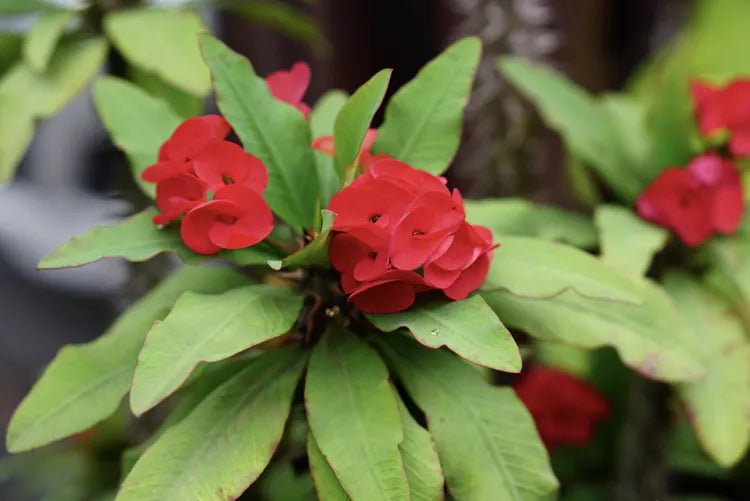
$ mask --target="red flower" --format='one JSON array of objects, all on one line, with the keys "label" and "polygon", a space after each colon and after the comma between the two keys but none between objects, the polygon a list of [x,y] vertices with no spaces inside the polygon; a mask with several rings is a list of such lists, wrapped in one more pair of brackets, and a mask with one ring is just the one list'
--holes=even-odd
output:
[{"label": "red flower", "polygon": [[[374,163],[380,160],[391,158],[388,154],[372,154],[371,149],[377,136],[377,129],[368,129],[360,150],[359,157],[359,163],[362,167],[363,171],[367,172]],[[333,158],[335,152],[334,147],[334,141],[333,136],[322,136],[313,140],[311,144],[313,148]]]},{"label": "red flower", "polygon": [[268,75],[265,80],[272,95],[277,99],[298,108],[308,119],[310,111],[310,107],[301,101],[304,96],[310,83],[311,73],[309,66],[303,62],[296,62],[288,72],[283,70],[274,72]]},{"label": "red flower", "polygon": [[266,203],[259,194],[249,188],[239,185],[229,185],[221,188],[216,192],[213,200],[200,204],[185,215],[180,230],[181,237],[186,246],[196,253],[208,255],[216,253],[223,249],[238,249],[251,246],[265,239],[273,228],[273,215]]},{"label": "red flower", "polygon": [[685,169],[670,167],[664,170],[656,180],[647,187],[637,200],[636,209],[641,217],[661,226],[674,230],[687,245],[693,247],[702,244],[714,233],[730,234],[737,230],[745,211],[741,180],[737,169],[730,160],[723,159],[714,153],[709,153],[693,159]]},{"label": "red flower", "polygon": [[196,253],[213,254],[223,249],[237,249],[253,245],[266,237],[273,227],[273,217],[269,207],[261,196],[268,182],[268,174],[262,162],[235,144],[222,139],[230,133],[229,125],[221,116],[208,116],[189,119],[182,123],[160,149],[159,162],[145,169],[142,176],[144,180],[156,182],[156,204],[162,212],[153,218],[154,224],[164,225],[184,215],[179,232],[185,245]]},{"label": "red flower", "polygon": [[552,450],[561,445],[581,446],[589,442],[594,434],[596,424],[609,416],[609,406],[605,398],[594,388],[585,381],[569,374],[549,367],[536,367],[523,374],[515,386],[515,390],[519,398],[525,405],[533,417],[540,435],[548,449]]},{"label": "red flower", "polygon": [[349,186],[335,195],[328,208],[337,214],[332,228],[336,233],[332,239],[329,251],[332,264],[341,274],[342,289],[357,308],[368,313],[389,313],[405,310],[413,304],[417,293],[432,289],[442,289],[449,298],[462,299],[479,287],[486,277],[494,247],[491,233],[485,228],[472,226],[466,222],[462,198],[457,190],[450,192],[445,185],[445,180],[411,167],[404,163],[388,158],[376,162]]},{"label": "red flower", "polygon": [[706,136],[720,130],[728,130],[730,134],[729,149],[732,154],[739,156],[750,155],[750,79],[736,79],[724,87],[716,87],[710,84],[698,80],[691,82],[691,92],[700,131]]}]

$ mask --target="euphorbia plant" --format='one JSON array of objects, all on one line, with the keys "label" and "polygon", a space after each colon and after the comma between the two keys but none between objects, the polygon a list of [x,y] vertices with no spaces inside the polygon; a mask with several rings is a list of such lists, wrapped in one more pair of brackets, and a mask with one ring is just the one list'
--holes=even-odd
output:
[{"label": "euphorbia plant", "polygon": [[[303,97],[309,74],[301,64],[265,79],[257,76],[249,62],[206,34],[199,43],[211,75],[221,115],[180,120],[165,103],[121,80],[106,76],[95,83],[94,97],[104,124],[132,162],[135,176],[156,204],[112,227],[98,228],[69,242],[39,263],[41,268],[76,266],[114,255],[138,262],[167,251],[193,266],[180,268],[127,310],[105,335],[90,344],[64,348],[16,411],[8,430],[8,448],[16,453],[83,431],[110,415],[126,395],[130,411],[138,417],[158,406],[168,416],[147,442],[131,453],[117,500],[223,500],[237,498],[264,473],[302,463],[300,475],[311,473],[320,499],[442,499],[445,488],[457,500],[502,499],[541,500],[558,486],[532,418],[511,387],[496,386],[493,372],[518,373],[522,361],[515,341],[488,303],[516,324],[536,325],[554,331],[567,325],[598,326],[595,316],[603,308],[620,323],[616,337],[599,330],[596,342],[615,344],[626,361],[676,382],[701,377],[705,368],[690,347],[675,347],[681,323],[676,313],[649,305],[664,298],[629,275],[572,246],[547,240],[590,241],[593,231],[581,217],[515,200],[466,201],[441,178],[458,149],[463,111],[480,54],[479,41],[470,37],[452,45],[390,99],[383,124],[375,131],[370,124],[386,93],[391,70],[382,70],[349,97],[337,90],[324,96],[308,113]],[[231,127],[243,146],[225,141]]]}]

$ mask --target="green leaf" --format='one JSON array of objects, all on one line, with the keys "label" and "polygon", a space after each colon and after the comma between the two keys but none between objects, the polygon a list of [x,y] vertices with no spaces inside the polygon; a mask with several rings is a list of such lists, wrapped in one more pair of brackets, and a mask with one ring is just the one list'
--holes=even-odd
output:
[{"label": "green leaf", "polygon": [[205,106],[205,99],[186,92],[168,83],[155,74],[144,70],[135,66],[129,66],[127,72],[128,79],[146,91],[153,96],[167,103],[180,117],[185,119],[201,115]]},{"label": "green leaf", "polygon": [[24,58],[28,65],[36,72],[44,72],[58,42],[70,22],[74,16],[74,12],[70,11],[51,11],[41,16],[41,17],[27,35],[24,43],[23,52]]},{"label": "green leaf", "polygon": [[151,7],[110,12],[104,19],[104,28],[107,35],[114,45],[129,62],[155,74],[176,87],[197,96],[204,96],[208,94],[211,87],[209,74],[200,54],[197,41],[197,34],[209,31],[195,12],[156,9]]},{"label": "green leaf", "polygon": [[280,441],[289,412],[293,394],[306,360],[305,352],[295,349],[275,351],[258,358],[245,369],[217,388],[187,417],[166,431],[144,454],[135,465],[118,492],[116,501],[153,501],[193,499],[204,501],[223,501],[236,498],[256,479],[268,464]]},{"label": "green leaf", "polygon": [[670,299],[659,286],[647,280],[634,278],[632,283],[637,286],[642,304],[635,305],[618,301],[586,298],[572,290],[566,291],[552,298],[542,299],[524,298],[505,291],[482,292],[482,295],[507,326],[521,330],[541,340],[561,342],[589,349],[611,346],[617,350],[624,363],[646,377],[671,382],[696,380],[706,374],[699,354],[691,349],[689,327]]},{"label": "green leaf", "polygon": [[601,205],[596,208],[595,219],[596,224],[601,236],[601,251],[603,261],[611,264],[626,273],[638,276],[642,275],[649,269],[653,256],[663,249],[669,236],[668,232],[639,218],[632,210],[621,206],[611,205]]},{"label": "green leaf", "polygon": [[563,244],[525,237],[504,237],[498,241],[502,246],[496,250],[486,281],[480,290],[484,291],[507,290],[516,295],[532,298],[549,298],[571,289],[586,297],[612,300],[638,304],[640,301],[638,289],[628,277],[600,260],[580,250]]},{"label": "green leaf", "polygon": [[705,291],[700,284],[684,274],[673,272],[664,277],[664,286],[675,301],[681,314],[686,318],[691,326],[691,342],[695,347],[695,351],[702,354],[707,370],[705,378],[692,383],[678,385],[677,390],[686,405],[686,411],[706,452],[721,466],[728,468],[741,459],[750,444],[750,384],[750,347],[739,320],[728,311],[724,303]]},{"label": "green leaf", "polygon": [[426,350],[402,336],[378,337],[378,342],[390,363],[394,366],[408,393],[425,413],[430,431],[434,439],[449,491],[457,501],[504,500],[522,500],[537,501],[557,487],[557,482],[551,469],[545,448],[538,436],[531,416],[511,388],[491,386],[475,368],[444,350]]},{"label": "green leaf", "polygon": [[114,226],[96,226],[88,233],[75,237],[40,261],[38,269],[50,269],[80,266],[109,257],[122,257],[130,261],[145,261],[162,252],[174,252],[184,261],[197,261],[201,258],[186,248],[175,228],[160,229],[152,223],[152,218],[159,212],[152,207],[123,220]]},{"label": "green leaf", "polygon": [[328,254],[329,245],[331,236],[331,230],[335,216],[333,212],[326,210],[321,211],[322,217],[322,225],[321,230],[310,243],[300,250],[281,260],[269,260],[268,263],[272,269],[277,270],[288,268],[304,266],[315,267],[330,267],[330,260]]},{"label": "green leaf", "polygon": [[162,322],[156,323],[147,336],[139,356],[130,396],[130,407],[137,417],[152,408],[180,387],[200,362],[214,362],[228,358],[242,351],[284,334],[292,328],[302,305],[302,297],[289,287],[262,285],[252,285],[231,290],[221,295],[209,295],[187,292],[178,299],[173,309]]},{"label": "green leaf", "polygon": [[314,18],[306,14],[293,6],[282,1],[270,0],[222,0],[218,3],[232,11],[237,13],[254,22],[274,29],[293,39],[318,47],[325,47],[325,38]]},{"label": "green leaf", "polygon": [[242,141],[246,150],[258,157],[265,163],[269,176],[269,183],[263,196],[274,211],[289,224],[297,228],[312,228],[316,213],[318,187],[309,129],[305,118],[298,110],[272,97],[264,80],[256,75],[249,61],[210,36],[205,35],[200,38],[203,55],[212,73],[218,98],[218,106]]},{"label": "green leaf", "polygon": [[13,179],[16,167],[20,163],[30,144],[34,133],[34,119],[22,110],[18,113],[15,105],[11,100],[5,99],[0,90],[0,184],[7,183]]},{"label": "green leaf", "polygon": [[305,400],[310,429],[319,447],[344,489],[353,499],[374,500],[409,499],[409,488],[398,446],[403,441],[403,430],[396,396],[389,383],[388,371],[377,353],[351,332],[340,330],[328,330],[318,343],[311,357],[305,388]]},{"label": "green leaf", "polygon": [[730,280],[743,297],[750,310],[750,236],[742,235],[737,235],[733,236],[713,239],[708,245],[710,258],[716,270],[724,274],[726,278]]},{"label": "green leaf", "polygon": [[308,432],[307,445],[306,446],[311,474],[312,473],[319,501],[348,501],[350,498],[343,489],[330,466],[320,450],[312,434]]},{"label": "green leaf", "polygon": [[344,178],[344,173],[347,166],[354,163],[358,156],[366,134],[374,116],[381,104],[386,93],[392,70],[384,69],[379,72],[357,90],[347,101],[336,116],[334,127],[334,141],[335,151],[334,162],[335,168],[340,178]]},{"label": "green leaf", "polygon": [[648,164],[649,168],[647,182],[653,181],[664,168],[671,166],[682,166],[687,164],[694,154],[691,144],[692,137],[697,137],[696,121],[693,115],[692,98],[690,94],[687,75],[681,71],[675,69],[671,69],[666,73],[664,81],[659,90],[654,97],[649,118],[649,134],[652,146]]},{"label": "green leaf", "polygon": [[9,452],[19,452],[34,448],[87,429],[113,413],[130,387],[137,356],[147,332],[155,321],[164,317],[179,295],[188,290],[204,293],[219,293],[236,286],[247,284],[247,279],[237,272],[224,267],[204,267],[200,268],[183,268],[168,278],[132,306],[98,339],[85,345],[67,346],[61,350],[15,412],[8,428],[7,445]]},{"label": "green leaf", "polygon": [[629,201],[634,199],[641,191],[643,186],[638,177],[637,172],[624,156],[617,130],[607,110],[584,90],[557,72],[538,64],[511,57],[503,57],[499,62],[499,67],[504,76],[526,96],[535,103],[547,124],[560,134],[569,150],[590,165],[619,196]]},{"label": "green leaf", "polygon": [[415,306],[406,311],[387,315],[367,315],[368,319],[378,328],[385,331],[392,331],[404,327],[411,331],[417,341],[424,346],[435,349],[444,346],[468,361],[496,370],[510,372],[521,372],[521,356],[511,335],[492,310],[480,296],[475,295],[461,301],[435,301],[427,304]]},{"label": "green leaf", "polygon": [[159,148],[171,135],[182,120],[165,102],[150,95],[131,83],[121,79],[109,76],[98,78],[93,87],[93,97],[99,115],[115,144],[126,153],[132,166],[134,179],[144,192],[153,197],[155,196],[155,184],[142,181],[141,174],[145,168],[157,161]]},{"label": "green leaf", "polygon": [[595,247],[598,242],[597,235],[593,224],[590,219],[580,214],[516,198],[502,198],[504,199],[464,200],[467,220],[473,224],[482,225],[490,229],[495,235],[527,236],[540,238],[546,240],[561,241],[582,248],[588,248]]},{"label": "green leaf", "polygon": [[481,53],[481,41],[475,37],[467,37],[455,43],[421,69],[415,78],[401,88],[390,100],[385,112],[385,119],[373,148],[373,153],[385,153],[414,167],[438,175],[446,170],[456,154],[462,133],[463,110],[468,100]]},{"label": "green leaf", "polygon": [[265,501],[308,501],[315,498],[315,487],[310,474],[306,473],[296,473],[294,465],[290,462],[272,464],[266,470],[263,475],[258,481],[258,486],[257,490],[259,497]]},{"label": "green leaf", "polygon": [[42,0],[0,0],[0,13],[7,14],[13,14],[28,13],[38,11],[56,10],[61,8],[61,7],[52,3]]},{"label": "green leaf", "polygon": [[[324,136],[332,136],[337,115],[348,99],[346,92],[338,90],[328,92],[321,97],[312,109],[310,116],[310,124],[311,134],[314,139]],[[322,207],[327,207],[332,196],[338,191],[341,181],[334,167],[332,158],[322,152],[315,150],[314,154],[320,191],[320,202]]]},{"label": "green leaf", "polygon": [[435,444],[430,433],[419,425],[411,415],[403,403],[399,398],[399,408],[404,430],[404,439],[399,447],[404,463],[406,473],[409,483],[411,497],[412,501],[434,501],[443,499],[443,486],[444,480]]},{"label": "green leaf", "polygon": [[609,117],[621,152],[624,165],[634,171],[643,187],[654,179],[653,167],[650,163],[650,156],[653,139],[647,126],[647,115],[650,110],[645,104],[625,94],[605,94],[599,98],[599,103]]}]

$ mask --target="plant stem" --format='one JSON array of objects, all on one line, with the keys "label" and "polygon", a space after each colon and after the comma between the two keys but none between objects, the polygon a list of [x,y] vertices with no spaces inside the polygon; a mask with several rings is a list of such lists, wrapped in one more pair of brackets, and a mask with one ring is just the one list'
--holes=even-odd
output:
[{"label": "plant stem", "polygon": [[665,501],[668,491],[667,472],[667,441],[669,414],[669,387],[664,384],[648,380],[636,375],[631,384],[624,429],[621,443],[615,501],[637,501],[652,500]]}]

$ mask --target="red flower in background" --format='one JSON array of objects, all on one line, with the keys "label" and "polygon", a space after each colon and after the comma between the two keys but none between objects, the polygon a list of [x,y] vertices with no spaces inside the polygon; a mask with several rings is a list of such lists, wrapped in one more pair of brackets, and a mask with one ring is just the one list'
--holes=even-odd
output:
[{"label": "red flower in background", "polygon": [[[388,154],[372,154],[371,149],[377,137],[377,129],[368,129],[360,150],[359,157],[359,163],[364,171],[367,172],[372,164],[380,160],[391,158]],[[333,136],[322,136],[313,140],[311,144],[313,148],[333,158],[335,152],[334,147],[334,141]]]},{"label": "red flower in background", "polygon": [[730,132],[729,150],[733,155],[740,156],[750,155],[750,79],[738,79],[721,88],[708,83],[696,80],[691,83],[691,91],[696,115],[701,133],[708,135],[721,130],[726,130]]},{"label": "red flower in background", "polygon": [[[223,249],[238,249],[253,245],[264,239],[273,229],[273,214],[261,196],[268,182],[268,174],[262,162],[235,144],[224,140],[231,130],[229,124],[220,116],[208,115],[189,119],[182,123],[160,149],[158,162],[143,171],[142,179],[156,183],[156,204],[162,213],[153,218],[154,224],[165,225],[182,216],[180,234],[186,246],[198,254],[214,254]],[[214,198],[208,201],[212,192]]]},{"label": "red flower in background", "polygon": [[723,159],[713,152],[695,158],[683,169],[672,167],[665,169],[654,182],[647,187],[637,200],[636,209],[640,216],[658,225],[674,230],[687,246],[698,246],[710,238],[713,233],[730,234],[737,230],[745,211],[742,185],[738,170],[730,160]]},{"label": "red flower in background", "polygon": [[341,274],[342,289],[357,308],[368,313],[391,313],[408,309],[413,303],[417,293],[440,288],[450,299],[461,300],[479,287],[487,275],[494,246],[490,230],[466,223],[462,199],[457,189],[451,193],[445,185],[445,179],[413,168],[404,163],[388,158],[376,162],[350,185],[332,198],[328,208],[337,214],[332,228],[335,232],[330,245],[329,254],[333,265]]},{"label": "red flower in background", "polygon": [[609,416],[609,405],[603,395],[585,381],[565,372],[551,368],[538,366],[523,374],[515,386],[516,393],[533,417],[540,435],[547,448],[551,450],[560,445],[582,446],[590,441],[594,434],[596,425]]},{"label": "red flower in background", "polygon": [[303,62],[296,62],[289,71],[282,70],[274,72],[268,75],[265,80],[272,95],[277,99],[298,108],[308,119],[310,111],[310,107],[301,101],[304,96],[310,83],[311,73],[309,66]]}]

